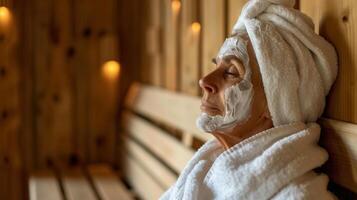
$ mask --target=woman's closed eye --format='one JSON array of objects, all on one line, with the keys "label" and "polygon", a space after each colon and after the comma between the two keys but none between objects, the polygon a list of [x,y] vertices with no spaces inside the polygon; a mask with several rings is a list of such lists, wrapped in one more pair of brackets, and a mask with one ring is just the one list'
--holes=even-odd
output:
[{"label": "woman's closed eye", "polygon": [[225,76],[229,78],[239,78],[239,73],[237,69],[234,65],[232,65],[228,67],[225,71]]}]

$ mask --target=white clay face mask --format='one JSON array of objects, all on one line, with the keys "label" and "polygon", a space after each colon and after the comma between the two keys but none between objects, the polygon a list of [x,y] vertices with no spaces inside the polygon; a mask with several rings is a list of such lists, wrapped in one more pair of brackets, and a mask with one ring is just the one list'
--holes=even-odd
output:
[{"label": "white clay face mask", "polygon": [[244,80],[230,87],[225,90],[225,116],[218,115],[214,116],[211,116],[206,113],[201,113],[197,119],[196,124],[198,128],[205,132],[211,132],[219,130],[223,130],[232,127],[238,123],[241,123],[245,121],[250,117],[251,109],[251,104],[253,97],[254,93],[253,86],[250,82]]},{"label": "white clay face mask", "polygon": [[229,56],[233,55],[240,59],[243,64],[245,68],[245,72],[244,79],[237,84],[231,86],[224,91],[224,95],[225,115],[223,116],[219,115],[211,116],[206,113],[201,113],[196,122],[196,126],[200,129],[205,132],[211,132],[219,130],[224,130],[230,128],[239,123],[241,123],[249,119],[251,111],[251,105],[254,93],[253,86],[250,80],[251,74],[251,70],[249,64],[249,58],[247,50],[247,42],[242,39],[238,37],[233,38],[229,38],[225,41],[220,50],[217,57],[222,58],[225,56]]}]

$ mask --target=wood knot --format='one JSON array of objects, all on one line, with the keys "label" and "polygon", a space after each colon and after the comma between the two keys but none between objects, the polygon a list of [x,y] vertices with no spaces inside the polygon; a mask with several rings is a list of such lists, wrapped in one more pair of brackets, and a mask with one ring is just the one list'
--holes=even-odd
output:
[{"label": "wood knot", "polygon": [[86,27],[83,31],[82,33],[83,37],[87,38],[91,36],[92,35],[92,31],[90,27]]},{"label": "wood knot", "polygon": [[74,166],[79,164],[79,158],[77,154],[73,153],[69,156],[68,162],[70,166]]},{"label": "wood knot", "polygon": [[8,156],[4,156],[3,159],[4,164],[7,165],[10,163],[10,160]]},{"label": "wood knot", "polygon": [[53,167],[54,166],[54,162],[53,161],[50,157],[46,157],[46,159],[45,159],[47,167]]},{"label": "wood knot", "polygon": [[4,42],[5,40],[5,35],[4,34],[0,34],[0,43]]},{"label": "wood knot", "polygon": [[346,23],[346,21],[347,23],[349,19],[347,15],[345,15],[342,17],[342,21]]},{"label": "wood knot", "polygon": [[75,53],[75,48],[72,46],[71,46],[67,48],[66,54],[68,58],[70,58],[74,57]]},{"label": "wood knot", "polygon": [[6,74],[6,70],[4,66],[0,66],[0,77],[4,77]]},{"label": "wood knot", "polygon": [[105,142],[105,138],[102,136],[98,136],[96,139],[96,146],[98,147],[102,147],[103,146]]},{"label": "wood knot", "polygon": [[56,103],[60,102],[60,96],[58,94],[54,94],[52,97],[53,102]]},{"label": "wood knot", "polygon": [[60,42],[60,31],[57,27],[53,26],[52,28],[51,26],[50,33],[49,31],[51,40],[53,43],[53,44],[58,45]]},{"label": "wood knot", "polygon": [[1,113],[1,119],[6,120],[8,118],[9,114],[7,110],[3,110]]}]

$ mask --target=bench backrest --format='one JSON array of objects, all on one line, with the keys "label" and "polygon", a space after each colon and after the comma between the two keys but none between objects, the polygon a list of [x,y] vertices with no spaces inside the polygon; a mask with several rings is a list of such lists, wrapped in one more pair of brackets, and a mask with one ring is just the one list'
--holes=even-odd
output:
[{"label": "bench backrest", "polygon": [[[195,127],[195,120],[199,113],[200,98],[177,93],[151,86],[140,85],[136,83],[131,87],[126,100],[126,109],[123,114],[122,126],[124,127],[122,140],[125,148],[123,158],[125,177],[139,194],[146,199],[156,199],[175,182],[178,175],[194,153],[192,146],[194,140],[199,140],[204,142],[213,137],[211,135],[202,133]],[[325,168],[330,177],[334,182],[357,193],[357,125],[326,119],[319,120],[323,125],[323,136],[321,141],[323,146],[327,148],[330,154],[330,159]]]}]

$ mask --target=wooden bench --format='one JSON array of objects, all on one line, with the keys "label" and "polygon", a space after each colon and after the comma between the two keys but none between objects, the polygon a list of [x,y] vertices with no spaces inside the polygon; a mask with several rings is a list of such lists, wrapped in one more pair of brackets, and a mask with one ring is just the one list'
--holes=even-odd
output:
[{"label": "wooden bench", "polygon": [[29,188],[30,200],[113,200],[117,199],[126,200],[133,200],[134,196],[119,179],[115,172],[107,165],[92,165],[85,168],[76,167],[68,169],[56,170],[44,170],[33,173],[29,179]]},{"label": "wooden bench", "polygon": [[[121,134],[123,145],[123,165],[125,178],[131,183],[135,191],[142,197],[146,199],[156,199],[173,184],[178,175],[199,145],[195,145],[195,141],[204,142],[208,140],[211,136],[200,132],[195,126],[195,121],[200,111],[200,98],[173,92],[163,89],[157,87],[134,84],[130,89],[126,101],[126,109],[123,115],[122,125],[123,129]],[[339,196],[356,197],[357,187],[357,125],[329,119],[322,118],[318,122],[323,125],[322,132],[321,143],[329,152],[330,158],[326,165],[322,168],[324,172],[328,174],[333,184],[331,189]]]},{"label": "wooden bench", "polygon": [[[126,100],[125,109],[120,120],[121,126],[119,131],[120,139],[119,147],[120,169],[124,179],[134,190],[129,192],[119,180],[114,172],[108,166],[90,166],[85,170],[69,170],[58,173],[49,172],[34,174],[30,180],[30,188],[31,200],[38,199],[63,199],[64,195],[68,199],[131,199],[133,191],[140,199],[156,199],[175,182],[179,174],[199,146],[212,137],[211,135],[202,133],[195,127],[195,121],[199,112],[200,98],[189,96],[150,86],[135,84],[130,88]],[[329,152],[330,158],[322,170],[330,176],[332,185],[331,189],[342,199],[352,199],[356,197],[357,187],[357,125],[329,119],[320,119],[319,123],[323,125],[321,143]]]},{"label": "wooden bench", "polygon": [[195,126],[195,120],[199,113],[200,100],[196,97],[181,94],[149,86],[134,84],[130,89],[126,101],[126,109],[123,113],[122,128],[122,152],[124,176],[133,187],[140,197],[147,199],[156,199],[175,182],[178,176],[188,161],[193,155],[196,149],[204,142],[213,137],[210,135],[201,133]]}]

